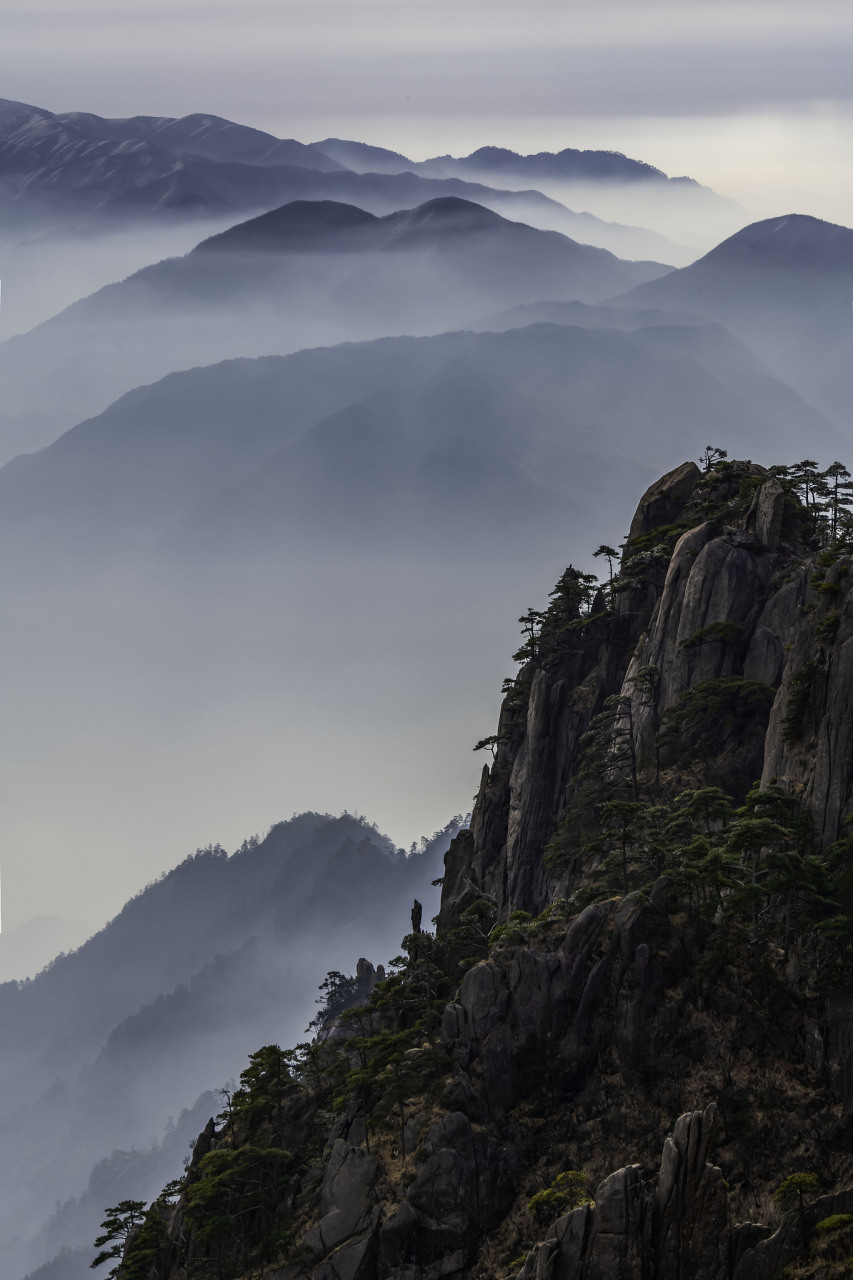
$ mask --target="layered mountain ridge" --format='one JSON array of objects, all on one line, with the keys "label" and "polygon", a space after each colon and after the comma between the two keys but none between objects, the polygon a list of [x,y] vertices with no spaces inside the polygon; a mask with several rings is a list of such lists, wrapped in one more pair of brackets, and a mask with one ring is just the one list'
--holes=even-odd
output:
[{"label": "layered mountain ridge", "polygon": [[682,310],[725,325],[741,338],[777,372],[782,373],[814,405],[840,423],[846,421],[851,392],[849,359],[853,289],[853,231],[807,215],[790,214],[744,227],[689,266],[670,273],[664,281],[642,284],[618,302],[627,306]]},{"label": "layered mountain ridge", "polygon": [[[212,218],[271,207],[291,198],[351,200],[379,213],[444,194],[479,200],[506,214],[536,211],[543,225],[578,234],[582,229],[589,241],[616,250],[630,243],[647,246],[646,252],[683,257],[683,251],[652,230],[629,227],[572,210],[522,182],[523,190],[495,188],[467,174],[483,167],[474,157],[451,161],[418,163],[387,149],[337,139],[305,144],[201,112],[182,118],[138,116],[126,119],[106,119],[87,112],[55,113],[26,104],[0,99],[0,199],[10,226],[54,225],[58,219],[69,225],[108,225],[115,222]],[[637,174],[665,186],[668,179],[650,166],[606,153],[576,153],[592,157],[586,166],[593,175],[596,157],[605,158],[603,168],[636,182]],[[702,191],[712,204],[721,198]],[[515,157],[523,167],[526,157]]]},{"label": "layered mountain ridge", "polygon": [[[0,1050],[0,1073],[5,1101],[0,1108],[0,1135],[14,1182],[4,1180],[0,1219],[5,1274],[20,1275],[64,1247],[75,1254],[66,1264],[76,1274],[78,1252],[91,1238],[99,1220],[103,1187],[119,1186],[126,1197],[155,1195],[171,1162],[180,1164],[189,1140],[208,1117],[196,1111],[220,1100],[216,1092],[238,1074],[246,1038],[299,1037],[313,1014],[316,988],[329,966],[347,966],[351,950],[373,946],[376,961],[390,957],[414,896],[432,913],[438,896],[431,885],[460,817],[407,856],[363,819],[305,813],[250,839],[229,856],[219,845],[200,850],[134,897],[113,920],[74,952],[61,955],[30,981],[0,983],[0,1009],[7,1032]],[[341,946],[335,955],[316,941],[333,928]]]},{"label": "layered mountain ridge", "polygon": [[[0,363],[9,414],[41,412],[52,418],[55,432],[102,408],[119,394],[173,371],[233,357],[271,355],[348,340],[407,333],[424,334],[459,329],[478,313],[534,300],[546,292],[557,298],[595,302],[651,279],[669,269],[657,263],[623,261],[604,249],[580,244],[561,234],[510,221],[472,201],[446,196],[379,217],[351,204],[324,200],[294,201],[204,240],[189,254],[155,263],[76,302],[50,320],[1,344]],[[48,442],[30,435],[30,449]]]}]

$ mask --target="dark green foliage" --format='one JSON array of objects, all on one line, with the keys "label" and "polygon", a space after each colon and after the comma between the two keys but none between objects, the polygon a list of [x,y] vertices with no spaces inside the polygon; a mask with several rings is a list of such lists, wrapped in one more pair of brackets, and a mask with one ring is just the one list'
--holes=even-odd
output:
[{"label": "dark green foliage", "polygon": [[717,467],[729,456],[727,450],[713,446],[709,444],[705,446],[704,453],[700,456],[699,461],[706,473],[711,471]]},{"label": "dark green foliage", "polygon": [[845,987],[853,983],[853,815],[847,815],[848,833],[828,847],[826,854],[827,873],[830,879],[830,893],[834,910],[816,924],[816,929],[824,945],[818,975],[827,986]]},{"label": "dark green foliage", "polygon": [[830,1215],[816,1223],[812,1237],[808,1242],[807,1250],[783,1271],[783,1280],[839,1280],[843,1277],[849,1278],[853,1270],[853,1215],[843,1214]]},{"label": "dark green foliage", "polygon": [[675,523],[658,527],[627,543],[620,572],[612,581],[612,590],[617,593],[640,587],[650,582],[661,586],[676,544],[680,538],[692,525],[688,520]]},{"label": "dark green foliage", "polygon": [[591,1178],[581,1171],[569,1170],[560,1174],[549,1187],[535,1194],[528,1202],[528,1208],[541,1223],[551,1222],[562,1215],[586,1204],[594,1203],[593,1196],[594,1186]]},{"label": "dark green foliage", "polygon": [[722,457],[714,461],[711,468],[706,470],[697,484],[689,501],[685,513],[693,525],[708,521],[712,523],[716,532],[721,532],[726,524],[746,515],[755,492],[766,476],[749,460],[739,460]]},{"label": "dark green foliage", "polygon": [[320,994],[316,1002],[321,1008],[306,1030],[316,1032],[322,1030],[358,999],[360,992],[358,980],[355,976],[343,974],[339,971],[329,971],[319,988]]},{"label": "dark green foliage", "polygon": [[747,730],[757,725],[765,726],[776,692],[771,686],[736,675],[703,681],[685,691],[674,705],[666,709],[663,715],[662,744],[669,759],[707,761],[722,752],[729,741],[740,739]]},{"label": "dark green foliage", "polygon": [[800,740],[804,737],[806,719],[814,704],[819,674],[823,665],[819,657],[806,660],[791,681],[785,715],[782,726],[782,740],[788,743]]},{"label": "dark green foliage", "polygon": [[533,921],[532,915],[528,912],[521,910],[512,912],[506,922],[495,927],[492,931],[489,938],[489,946],[494,946],[507,939],[515,942],[524,940],[527,932],[527,928]]},{"label": "dark green foliage", "polygon": [[832,645],[836,638],[840,624],[841,616],[839,610],[833,609],[816,625],[815,634],[817,640],[821,643],[828,645]]},{"label": "dark green foliage", "polygon": [[613,564],[617,562],[619,558],[619,554],[616,549],[606,544],[602,544],[593,554],[595,558],[603,557],[607,560],[609,575],[609,581],[611,585],[613,581]]},{"label": "dark green foliage", "polygon": [[743,633],[743,626],[732,621],[724,621],[711,624],[698,630],[688,639],[682,642],[682,648],[687,649],[698,648],[706,642],[718,642],[728,644],[735,644]]},{"label": "dark green foliage", "polygon": [[[315,1040],[288,1052],[269,1044],[251,1056],[213,1149],[191,1167],[180,1208],[189,1238],[181,1260],[188,1280],[223,1280],[299,1257],[289,1246],[316,1217],[321,1168],[333,1135],[364,1145],[381,1163],[383,1188],[409,1179],[407,1143],[415,1165],[433,1157],[432,1139],[411,1129],[417,1113],[431,1126],[437,1107],[458,1108],[461,1088],[476,1090],[492,1068],[484,1054],[463,1065],[466,1043],[447,1051],[439,1033],[443,1011],[458,998],[459,981],[483,959],[511,974],[523,950],[555,951],[584,905],[633,893],[649,937],[650,962],[660,974],[670,964],[683,999],[724,1018],[749,1020],[754,1010],[781,1021],[795,999],[817,1002],[823,989],[853,984],[853,833],[821,857],[802,800],[777,785],[750,787],[740,764],[765,728],[775,689],[735,675],[696,684],[660,716],[661,670],[650,663],[634,673],[619,695],[602,696],[624,679],[637,633],[631,599],[614,609],[613,594],[661,580],[677,540],[701,518],[722,527],[745,513],[766,473],[709,448],[707,468],[684,520],[653,530],[628,546],[621,575],[605,585],[569,566],[543,610],[526,612],[519,676],[506,680],[499,731],[476,744],[496,756],[485,786],[504,804],[505,776],[522,735],[531,682],[538,668],[550,672],[562,689],[581,690],[571,708],[580,742],[561,802],[565,815],[546,851],[545,864],[561,896],[536,917],[523,910],[502,916],[474,872],[447,933],[410,933],[387,975],[368,995],[355,978],[331,971],[322,985]],[[539,1033],[507,1046],[507,1068],[533,1112],[564,1103],[576,1083]],[[540,1226],[591,1199],[591,1180],[568,1164],[585,1164],[586,1151],[540,1162],[538,1181],[520,1184],[530,1212]],[[781,476],[792,506],[786,529],[807,542],[833,521],[821,515],[821,474],[805,463]],[[804,730],[820,667],[817,657],[793,681],[785,732]],[[729,1126],[747,1122],[752,1096],[728,1064],[716,1089]],[[143,1222],[128,1257],[145,1257],[152,1277],[161,1257],[163,1213]],[[743,627],[728,619],[700,629],[684,645],[689,650],[713,642],[738,647]],[[792,1174],[777,1190],[777,1200],[803,1208],[817,1183],[814,1174]],[[825,570],[833,569],[847,518],[838,507]],[[584,1126],[598,1103],[577,1092],[570,1100]],[[820,625],[819,640],[832,642],[840,616],[833,610]],[[601,639],[615,638],[606,679],[602,679]],[[522,1105],[509,1112],[508,1125],[522,1127],[530,1117]],[[633,1086],[624,1068],[613,1072],[614,1093]],[[637,716],[643,731],[645,758],[637,759]],[[606,925],[598,948],[614,946],[613,929]],[[604,1042],[597,1061],[601,1073],[611,1071]],[[646,1080],[646,1061],[639,1055],[631,1068]],[[636,970],[637,1000],[646,1000],[642,974]],[[779,1106],[772,1082],[762,1106]],[[602,545],[611,573],[616,552]],[[667,1084],[655,1077],[654,1088],[660,1098]],[[735,762],[727,776],[719,760]]]},{"label": "dark green foliage", "polygon": [[219,1278],[236,1265],[245,1271],[251,1262],[272,1260],[276,1253],[279,1233],[284,1221],[284,1189],[287,1183],[291,1157],[278,1147],[247,1145],[211,1151],[203,1157],[185,1191],[184,1214],[186,1222],[193,1234],[194,1273],[204,1275],[210,1268]]},{"label": "dark green foliage", "polygon": [[786,508],[784,532],[823,550],[824,568],[850,547],[853,536],[853,520],[849,509],[853,503],[853,479],[846,467],[838,461],[834,462],[824,471],[820,471],[815,460],[805,459],[794,465],[771,467],[771,472],[780,478],[798,502]]},{"label": "dark green foliage", "polygon": [[[853,961],[853,917],[833,926],[838,911],[837,884],[824,860],[815,853],[812,822],[793,795],[774,787],[762,790],[756,785],[740,806],[718,786],[682,792],[673,799],[608,801],[598,808],[598,832],[577,851],[585,861],[581,881],[569,900],[570,914],[591,902],[649,888],[665,873],[691,919],[701,926],[706,942],[706,958],[696,969],[701,981],[711,977],[730,949],[750,938],[778,942],[786,955],[795,936],[822,934],[827,952],[823,965],[841,952]],[[550,865],[557,867],[555,852],[562,847],[554,840]],[[849,859],[843,864],[853,886],[853,871]],[[563,826],[563,840],[571,838]]]},{"label": "dark green foliage", "polygon": [[600,833],[602,808],[608,803],[623,800],[636,802],[639,798],[638,764],[635,751],[631,699],[620,695],[613,695],[605,700],[603,709],[590,720],[589,728],[580,741],[582,755],[566,816],[548,847],[545,861],[549,870],[558,874],[568,867],[582,851],[588,851]]},{"label": "dark green foliage", "polygon": [[606,617],[606,607],[603,603],[601,610],[593,614],[593,605],[603,602],[596,575],[585,573],[569,566],[561,576],[549,597],[550,602],[546,611],[528,610],[519,620],[526,641],[514,656],[514,661],[545,663],[554,661],[577,644],[576,632],[584,630],[595,617]]},{"label": "dark green foliage", "polygon": [[170,1253],[168,1226],[168,1213],[161,1196],[146,1212],[140,1228],[128,1243],[121,1269],[121,1280],[167,1280]]},{"label": "dark green foliage", "polygon": [[601,855],[599,874],[618,870],[618,889],[627,894],[630,886],[629,863],[643,879],[655,879],[663,872],[666,861],[666,848],[662,835],[660,819],[664,811],[659,807],[640,800],[611,800],[601,806],[600,812],[603,828],[600,836],[592,847],[597,847]]},{"label": "dark green foliage", "polygon": [[324,1063],[315,1087],[319,1095],[328,1100],[332,1114],[364,1119],[365,1143],[369,1151],[373,1129],[390,1128],[398,1137],[398,1150],[402,1152],[409,1100],[414,1097],[438,1098],[443,1087],[442,1080],[450,1063],[438,1040],[441,1014],[461,975],[472,961],[471,950],[487,955],[488,937],[495,916],[485,901],[473,904],[463,916],[462,925],[438,942],[434,934],[423,932],[409,934],[403,941],[404,953],[391,962],[389,977],[376,985],[367,1001],[348,1010],[340,1017],[348,1035],[323,1044]]},{"label": "dark green foliage", "polygon": [[244,1124],[248,1133],[254,1132],[260,1125],[273,1126],[277,1145],[281,1145],[284,1100],[297,1087],[292,1071],[294,1060],[294,1051],[283,1051],[276,1045],[267,1045],[250,1055],[249,1065],[240,1075],[240,1088],[235,1091],[231,1100],[231,1107],[235,1120]]},{"label": "dark green foliage", "polygon": [[522,633],[525,638],[523,645],[513,656],[514,661],[523,663],[537,658],[539,653],[539,644],[542,625],[545,616],[543,612],[531,609],[521,616],[518,620],[522,627]]},{"label": "dark green foliage", "polygon": [[853,1228],[853,1215],[847,1214],[834,1214],[818,1222],[815,1227],[815,1231],[819,1233],[827,1233],[842,1230],[848,1230]]},{"label": "dark green foliage", "polygon": [[125,1200],[106,1210],[106,1217],[101,1224],[103,1233],[94,1240],[94,1248],[101,1250],[91,1264],[91,1268],[100,1267],[104,1262],[116,1260],[116,1264],[107,1275],[111,1278],[117,1276],[121,1259],[128,1237],[142,1221],[145,1210],[145,1201]]},{"label": "dark green foliage", "polygon": [[806,1201],[814,1197],[818,1187],[818,1179],[816,1174],[808,1172],[800,1172],[787,1176],[779,1186],[774,1193],[774,1200],[785,1208],[795,1205],[798,1211],[803,1237],[805,1237],[805,1209]]}]

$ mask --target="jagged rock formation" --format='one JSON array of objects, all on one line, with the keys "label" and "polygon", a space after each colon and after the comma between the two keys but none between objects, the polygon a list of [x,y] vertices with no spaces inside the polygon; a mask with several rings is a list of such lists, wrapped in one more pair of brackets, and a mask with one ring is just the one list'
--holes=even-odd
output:
[{"label": "jagged rock formation", "polygon": [[[766,1280],[835,1274],[829,1253],[809,1270],[821,1239],[852,1253],[853,1155],[847,1106],[853,1098],[853,1012],[839,955],[820,932],[821,920],[845,906],[830,899],[822,860],[853,803],[853,722],[848,665],[853,647],[847,555],[816,555],[809,514],[779,477],[751,464],[702,472],[689,462],[653,485],[639,506],[617,580],[578,608],[583,578],[569,569],[521,654],[525,661],[502,706],[492,767],[485,768],[471,825],[448,850],[437,935],[410,934],[408,968],[376,991],[330,1071],[351,1083],[335,1100],[319,1078],[286,1096],[288,1248],[280,1250],[274,1280],[498,1280]],[[647,855],[666,869],[628,892],[627,836],[622,837],[623,891],[601,893],[602,844],[576,838],[573,814],[586,803],[591,743],[603,718],[611,728],[599,775],[623,777],[626,811],[640,810],[640,783],[654,794],[658,826],[678,818],[683,848],[669,863],[651,839]],[[728,820],[705,814],[704,827],[686,827],[673,795],[742,798],[762,775],[764,800],[745,807],[745,875],[732,877],[711,837]],[[757,888],[756,865],[786,844],[768,806],[798,806],[801,833],[812,805],[808,855],[790,866],[817,885],[814,899],[798,898],[799,887]],[[771,1194],[787,1174],[812,1169],[824,1195],[780,1216]],[[204,1250],[181,1251],[174,1221],[167,1278],[206,1276]],[[561,1206],[560,1176],[569,1170],[598,1188],[593,1202]],[[249,1120],[209,1137],[212,1154],[241,1151],[253,1138]],[[321,1165],[312,1154],[318,1115],[331,1114]],[[175,1223],[194,1201],[193,1178],[207,1176],[202,1160],[175,1211]],[[853,912],[834,918],[835,938],[853,932]],[[705,887],[689,858],[705,857]]]},{"label": "jagged rock formation", "polygon": [[[648,756],[665,712],[701,681],[733,675],[763,683],[777,691],[768,726],[757,724],[728,765],[746,781],[777,779],[804,797],[818,817],[822,844],[838,838],[853,804],[853,610],[848,606],[851,558],[842,555],[815,583],[815,564],[795,538],[786,542],[783,534],[796,535],[796,513],[778,478],[769,475],[756,489],[752,503],[730,524],[696,518],[689,505],[703,474],[688,462],[657,481],[643,497],[631,525],[628,547],[660,528],[666,534],[684,524],[661,583],[649,574],[615,597],[613,616],[579,634],[576,645],[559,663],[530,670],[520,709],[518,688],[505,698],[498,728],[498,749],[493,769],[485,769],[470,831],[458,839],[448,855],[440,925],[447,928],[460,910],[480,892],[493,897],[501,911],[542,911],[558,888],[542,867],[542,854],[565,813],[581,756],[578,744],[608,695],[629,698],[637,754]],[[788,742],[783,731],[791,687],[807,663],[814,663],[808,719],[801,736]],[[637,672],[651,663],[660,670],[660,682],[652,698],[634,683]],[[654,546],[641,553],[653,558]]]},{"label": "jagged rock formation", "polygon": [[776,1231],[750,1223],[730,1227],[723,1174],[709,1159],[718,1118],[716,1107],[712,1105],[703,1112],[682,1115],[665,1144],[656,1186],[644,1183],[637,1164],[615,1171],[598,1188],[594,1205],[587,1204],[558,1219],[542,1243],[530,1252],[517,1280],[662,1280],[771,1280],[799,1255],[818,1222],[835,1214],[848,1214],[853,1206],[853,1190],[821,1198],[809,1206],[802,1218],[796,1210],[787,1214]]}]

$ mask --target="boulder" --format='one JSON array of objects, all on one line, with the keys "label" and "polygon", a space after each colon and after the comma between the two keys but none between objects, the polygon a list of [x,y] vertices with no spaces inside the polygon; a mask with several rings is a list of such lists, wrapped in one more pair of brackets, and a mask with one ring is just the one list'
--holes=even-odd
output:
[{"label": "boulder", "polygon": [[321,1193],[321,1217],[316,1226],[307,1233],[304,1239],[304,1252],[307,1259],[319,1259],[342,1243],[375,1227],[377,1218],[375,1187],[380,1172],[376,1159],[365,1150],[338,1139],[334,1144],[324,1175]]}]

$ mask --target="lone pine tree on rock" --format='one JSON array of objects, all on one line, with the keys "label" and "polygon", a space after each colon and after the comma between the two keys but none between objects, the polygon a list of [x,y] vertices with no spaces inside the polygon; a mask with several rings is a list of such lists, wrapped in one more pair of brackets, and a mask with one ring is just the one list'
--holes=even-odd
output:
[{"label": "lone pine tree on rock", "polygon": [[119,1274],[121,1260],[129,1237],[142,1222],[145,1213],[146,1203],[142,1201],[128,1199],[120,1202],[115,1206],[106,1210],[106,1217],[101,1224],[103,1233],[94,1240],[94,1247],[101,1250],[89,1266],[94,1269],[108,1261],[117,1260],[117,1264],[107,1273],[110,1280]]}]

